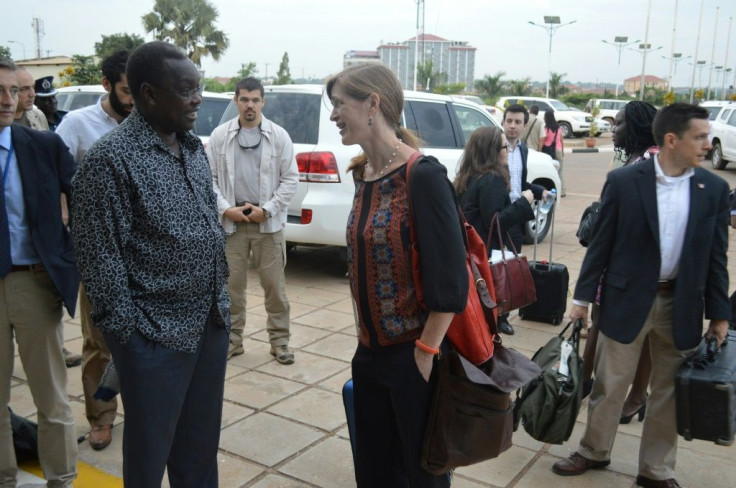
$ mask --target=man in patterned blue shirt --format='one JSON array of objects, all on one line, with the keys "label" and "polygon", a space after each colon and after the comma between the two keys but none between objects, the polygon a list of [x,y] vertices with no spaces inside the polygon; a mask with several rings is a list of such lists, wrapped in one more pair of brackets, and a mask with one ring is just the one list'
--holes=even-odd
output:
[{"label": "man in patterned blue shirt", "polygon": [[80,272],[91,303],[93,324],[101,329],[119,375],[125,415],[123,451],[125,485],[139,488],[160,487],[166,467],[171,487],[214,488],[218,486],[217,461],[229,328],[229,300],[225,286],[228,275],[223,232],[220,226],[209,166],[200,140],[189,132],[195,124],[203,90],[197,68],[178,47],[163,42],[150,42],[132,52],[125,71],[136,108],[126,120],[91,146],[74,179],[74,189],[79,192],[72,201],[72,226]]}]

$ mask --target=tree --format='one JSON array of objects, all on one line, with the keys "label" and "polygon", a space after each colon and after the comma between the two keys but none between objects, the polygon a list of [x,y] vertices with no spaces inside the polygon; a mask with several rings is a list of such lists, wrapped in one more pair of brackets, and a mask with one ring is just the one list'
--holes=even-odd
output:
[{"label": "tree", "polygon": [[566,73],[561,73],[551,72],[549,80],[549,92],[550,98],[557,98],[561,95],[565,94],[569,89],[562,84],[562,78],[568,74]]},{"label": "tree", "polygon": [[95,43],[95,53],[99,59],[103,59],[116,51],[123,49],[133,50],[145,42],[143,38],[137,34],[117,33],[118,34],[106,35],[102,35],[101,41]]},{"label": "tree", "polygon": [[288,84],[292,82],[289,66],[289,59],[288,52],[284,52],[283,56],[278,69],[274,83],[276,85],[281,85]]},{"label": "tree", "polygon": [[[257,74],[258,70],[255,62],[250,62],[246,65],[241,63],[241,69],[238,71],[237,76],[240,79],[251,77]],[[288,55],[287,57],[287,70],[288,68]]]},{"label": "tree", "polygon": [[197,66],[201,66],[201,57],[210,56],[215,60],[219,60],[229,46],[229,39],[223,31],[216,29],[215,25],[218,15],[217,9],[206,0],[156,0],[152,11],[141,18],[146,32],[153,33],[155,40],[168,41],[185,50],[188,56]]},{"label": "tree", "polygon": [[101,83],[101,74],[99,64],[95,62],[94,56],[77,55],[72,55],[72,66],[66,70],[62,72],[68,78],[63,85],[92,85]]},{"label": "tree", "polygon": [[0,57],[8,58],[12,59],[11,52],[10,48],[5,46],[0,46]]},{"label": "tree", "polygon": [[531,94],[532,87],[530,78],[529,77],[519,80],[510,80],[509,84],[511,95],[520,96],[527,96]]},{"label": "tree", "polygon": [[432,91],[436,86],[444,84],[447,79],[447,74],[434,70],[434,65],[432,60],[427,60],[422,64],[417,66],[417,84],[422,87],[423,91],[428,92]]},{"label": "tree", "polygon": [[485,94],[493,103],[502,92],[504,85],[503,77],[507,73],[500,71],[493,76],[487,75],[482,79],[475,82],[476,89]]}]

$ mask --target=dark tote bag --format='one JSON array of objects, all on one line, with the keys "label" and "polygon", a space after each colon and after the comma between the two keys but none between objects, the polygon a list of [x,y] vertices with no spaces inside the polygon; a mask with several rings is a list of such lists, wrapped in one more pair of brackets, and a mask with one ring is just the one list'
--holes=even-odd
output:
[{"label": "dark tote bag", "polygon": [[[513,404],[511,400],[511,392],[525,385],[540,374],[541,370],[536,364],[517,351],[503,346],[500,339],[496,339],[493,358],[478,367],[453,350],[444,355],[436,364],[437,384],[426,427],[420,462],[423,468],[431,474],[440,475],[460,466],[466,466],[497,457],[511,447],[514,424]],[[494,337],[499,338],[495,330]]]},{"label": "dark tote bag", "polygon": [[498,214],[495,214],[491,223],[491,229],[486,246],[490,248],[495,231],[496,241],[501,248],[502,260],[491,264],[490,269],[496,296],[496,302],[499,314],[506,313],[534,303],[537,299],[535,283],[532,277],[528,262],[526,257],[519,255],[510,238],[508,240],[513,251],[506,251],[502,237]]}]

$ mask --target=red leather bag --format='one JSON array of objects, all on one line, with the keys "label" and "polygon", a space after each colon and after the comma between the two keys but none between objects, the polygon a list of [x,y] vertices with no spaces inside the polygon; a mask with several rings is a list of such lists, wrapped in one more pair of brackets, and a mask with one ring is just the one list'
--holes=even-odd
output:
[{"label": "red leather bag", "polygon": [[[475,230],[465,219],[458,206],[458,214],[463,227],[463,236],[466,247],[466,262],[468,274],[469,288],[467,304],[463,312],[455,315],[447,332],[447,337],[458,352],[473,364],[479,365],[487,361],[493,356],[494,346],[494,334],[497,334],[497,313],[492,277],[485,246],[482,239]],[[412,270],[416,292],[419,302],[423,305],[422,277],[419,251],[414,225],[414,216],[409,202]],[[410,203],[409,192],[411,168],[414,162],[422,154],[417,153],[408,161],[406,170],[407,196]]]},{"label": "red leather bag", "polygon": [[[495,230],[498,244],[501,248],[502,260],[491,264],[491,270],[493,286],[496,294],[498,313],[505,313],[533,303],[537,300],[535,284],[531,274],[528,262],[525,256],[520,256],[510,239],[508,240],[513,251],[508,251],[504,249],[498,214],[495,214],[492,220],[488,244],[489,248]],[[505,257],[508,252],[509,258]]]}]

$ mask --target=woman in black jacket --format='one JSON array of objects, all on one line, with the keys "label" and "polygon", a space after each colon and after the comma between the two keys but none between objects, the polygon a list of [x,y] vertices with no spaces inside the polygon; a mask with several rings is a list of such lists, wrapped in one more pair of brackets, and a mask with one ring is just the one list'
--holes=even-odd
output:
[{"label": "woman in black jacket", "polygon": [[[511,204],[509,193],[510,189],[508,163],[508,150],[506,138],[501,129],[494,127],[482,127],[473,132],[468,141],[454,181],[454,186],[459,196],[462,209],[467,220],[487,243],[493,216],[498,213],[502,233],[504,234],[504,245],[511,247],[506,234],[508,230],[511,240],[517,251],[521,249],[522,235],[520,223],[533,219],[534,215],[531,204],[534,198],[531,190],[522,191],[522,197]],[[488,249],[500,249],[500,245],[494,238]]]},{"label": "woman in black jacket", "polygon": [[[491,223],[494,215],[498,213],[504,244],[508,249],[513,244],[517,251],[521,251],[522,239],[522,225],[517,225],[535,218],[531,205],[534,198],[531,190],[522,191],[522,197],[512,203],[510,199],[510,179],[508,165],[508,144],[502,129],[495,127],[483,127],[474,131],[469,138],[454,181],[454,186],[459,196],[461,206],[466,219],[485,240],[490,253],[490,249],[501,249],[501,245],[496,237],[490,238]],[[514,331],[508,320],[508,314],[499,315],[498,327],[501,332],[511,335]]]}]

